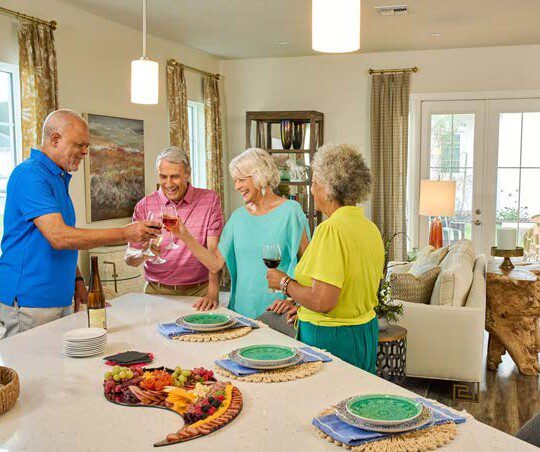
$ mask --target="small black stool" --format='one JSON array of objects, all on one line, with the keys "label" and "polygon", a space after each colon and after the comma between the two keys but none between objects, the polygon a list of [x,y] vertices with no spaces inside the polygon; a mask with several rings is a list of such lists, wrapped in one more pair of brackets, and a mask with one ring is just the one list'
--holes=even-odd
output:
[{"label": "small black stool", "polygon": [[405,377],[406,363],[406,342],[407,330],[400,326],[390,324],[386,331],[379,331],[379,335],[377,357],[377,376],[393,382],[399,382]]}]

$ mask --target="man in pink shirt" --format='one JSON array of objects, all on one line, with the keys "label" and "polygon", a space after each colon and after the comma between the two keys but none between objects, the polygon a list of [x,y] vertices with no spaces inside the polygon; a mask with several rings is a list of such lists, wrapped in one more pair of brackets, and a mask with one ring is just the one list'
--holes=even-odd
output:
[{"label": "man in pink shirt", "polygon": [[[181,221],[185,224],[202,246],[216,250],[223,227],[223,217],[219,197],[216,192],[210,190],[195,188],[189,182],[191,171],[187,152],[175,147],[170,147],[161,152],[156,159],[156,167],[160,186],[158,190],[144,197],[135,207],[133,217],[134,221],[145,220],[151,216],[160,221],[163,206],[172,207]],[[147,243],[130,243],[125,258],[127,265],[138,266],[144,263],[146,283],[144,293],[149,294],[195,296],[201,297],[193,306],[200,310],[209,310],[218,306],[219,283],[220,275],[211,273],[198,261],[180,240],[176,249],[168,249],[174,238],[172,234],[162,229],[163,239],[159,246]],[[148,247],[157,255],[166,261],[161,263],[148,251]]]}]

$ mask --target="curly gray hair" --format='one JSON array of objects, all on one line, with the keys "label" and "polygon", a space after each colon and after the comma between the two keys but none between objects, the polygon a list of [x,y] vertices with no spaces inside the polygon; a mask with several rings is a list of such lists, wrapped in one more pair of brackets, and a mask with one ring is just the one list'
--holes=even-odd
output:
[{"label": "curly gray hair", "polygon": [[366,164],[363,157],[356,147],[346,144],[328,144],[319,148],[314,157],[312,165],[314,175],[326,188],[328,195],[342,205],[353,205],[365,201],[370,193],[372,181],[370,170]]}]

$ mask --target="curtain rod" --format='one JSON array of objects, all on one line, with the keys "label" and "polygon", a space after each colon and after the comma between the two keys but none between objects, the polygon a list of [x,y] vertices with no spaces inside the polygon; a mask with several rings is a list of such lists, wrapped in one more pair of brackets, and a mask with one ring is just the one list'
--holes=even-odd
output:
[{"label": "curtain rod", "polygon": [[169,61],[168,59],[168,64],[174,65],[178,65],[182,66],[187,69],[193,71],[206,75],[213,77],[219,80],[220,78],[220,74],[218,73],[216,74],[209,72],[193,67],[184,64],[179,62],[174,59],[170,59]]},{"label": "curtain rod", "polygon": [[389,73],[410,72],[415,72],[413,73],[419,72],[419,68],[415,66],[416,67],[397,69],[379,69],[381,70],[375,69],[369,69],[368,72],[370,75],[375,74]]},{"label": "curtain rod", "polygon": [[9,8],[0,7],[0,13],[2,13],[34,22],[49,26],[52,30],[56,30],[58,25],[56,21],[48,21],[32,16],[23,13],[8,9]]}]

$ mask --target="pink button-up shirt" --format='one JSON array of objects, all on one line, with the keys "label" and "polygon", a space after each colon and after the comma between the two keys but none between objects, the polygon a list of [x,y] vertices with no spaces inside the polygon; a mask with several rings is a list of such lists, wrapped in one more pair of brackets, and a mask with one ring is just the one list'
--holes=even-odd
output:
[{"label": "pink button-up shirt", "polygon": [[[219,197],[216,192],[209,190],[196,188],[189,184],[184,198],[178,203],[171,201],[166,197],[161,188],[157,191],[148,195],[138,202],[134,210],[133,221],[145,221],[149,211],[155,212],[160,219],[161,207],[165,205],[175,206],[179,217],[186,226],[194,238],[203,246],[207,246],[207,236],[220,236],[224,222]],[[161,246],[162,251],[161,256],[168,262],[161,264],[153,264],[147,261],[145,267],[146,280],[152,282],[158,282],[169,285],[188,285],[209,282],[209,270],[200,263],[180,240],[175,241],[181,247],[173,250],[164,249],[175,238],[163,228],[162,233],[164,237]],[[140,248],[142,244],[130,244],[130,246]]]}]

